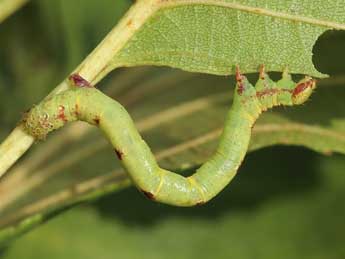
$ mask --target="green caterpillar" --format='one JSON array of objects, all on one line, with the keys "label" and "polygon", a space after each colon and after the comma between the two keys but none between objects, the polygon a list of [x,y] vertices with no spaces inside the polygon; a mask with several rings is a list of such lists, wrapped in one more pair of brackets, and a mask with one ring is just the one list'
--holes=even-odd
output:
[{"label": "green caterpillar", "polygon": [[315,89],[316,83],[314,79],[306,77],[296,84],[287,72],[283,73],[282,79],[277,82],[271,80],[262,67],[259,80],[254,87],[237,69],[236,74],[237,82],[232,106],[227,116],[224,129],[217,149],[214,155],[189,177],[182,176],[159,167],[150,149],[139,134],[129,114],[120,104],[91,86],[87,81],[77,74],[70,76],[71,82],[75,87],[52,97],[31,109],[24,117],[23,121],[25,130],[37,139],[44,139],[49,132],[61,127],[67,122],[79,120],[84,121],[99,127],[115,149],[117,155],[136,186],[150,199],[171,205],[182,206],[190,206],[202,204],[210,200],[222,190],[234,177],[245,156],[250,139],[252,127],[261,113],[274,106],[285,105],[291,106],[304,103]]}]

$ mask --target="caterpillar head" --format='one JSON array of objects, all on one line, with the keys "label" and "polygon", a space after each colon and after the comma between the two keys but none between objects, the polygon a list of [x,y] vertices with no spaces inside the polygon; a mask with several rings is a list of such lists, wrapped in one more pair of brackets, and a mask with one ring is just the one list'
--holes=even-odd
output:
[{"label": "caterpillar head", "polygon": [[316,87],[316,80],[310,77],[305,77],[305,78],[298,82],[293,90],[292,95],[292,100],[293,104],[301,104],[303,103],[309,98],[313,91]]}]

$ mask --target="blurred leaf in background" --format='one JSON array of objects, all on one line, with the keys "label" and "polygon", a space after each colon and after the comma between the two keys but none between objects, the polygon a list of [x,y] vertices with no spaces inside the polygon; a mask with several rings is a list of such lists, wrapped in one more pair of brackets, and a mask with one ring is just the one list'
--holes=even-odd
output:
[{"label": "blurred leaf in background", "polygon": [[[148,201],[132,188],[105,197],[88,205],[72,209],[26,235],[2,251],[5,258],[130,258],[344,258],[345,207],[341,205],[345,195],[345,161],[342,155],[323,156],[302,148],[275,148],[254,152],[247,157],[235,181],[212,202],[202,207],[186,209],[168,207]],[[60,0],[52,2],[42,0],[32,2],[0,26],[0,112],[1,118],[0,137],[4,137],[20,118],[22,112],[43,97],[90,52],[112,27],[129,6],[131,1],[74,1]],[[135,68],[117,70],[101,84],[103,90],[126,106],[154,151],[159,155],[162,166],[186,174],[206,159],[214,149],[226,110],[230,104],[233,79],[189,73],[163,68]],[[73,203],[77,196],[94,194],[94,187],[112,190],[111,184],[126,180],[111,149],[98,131],[85,125],[77,124],[65,128],[38,145],[22,160],[25,174],[20,174],[20,163],[17,172],[24,177],[8,186],[31,186],[24,197],[11,205],[0,217],[0,227],[13,224],[42,204],[53,210]],[[275,110],[266,114],[255,127],[251,150],[279,143],[304,145],[317,151],[329,154],[333,151],[345,153],[345,80],[344,53],[345,33],[329,32],[322,36],[314,49],[314,62],[321,72],[332,75],[330,79],[322,82],[312,101],[303,107]],[[62,199],[49,205],[49,197]],[[210,137],[200,142],[200,136]],[[36,164],[37,157],[43,160]]]},{"label": "blurred leaf in background", "polygon": [[234,183],[213,201],[203,207],[186,209],[170,207],[148,201],[133,188],[104,198],[93,204],[71,210],[30,233],[10,246],[4,258],[12,259],[23,258],[29,259],[46,258],[140,258],[258,258],[266,259],[285,258],[343,258],[345,254],[344,242],[345,218],[345,207],[341,205],[345,197],[345,161],[342,156],[322,157],[304,149],[290,148],[270,148],[248,156],[243,167]]}]

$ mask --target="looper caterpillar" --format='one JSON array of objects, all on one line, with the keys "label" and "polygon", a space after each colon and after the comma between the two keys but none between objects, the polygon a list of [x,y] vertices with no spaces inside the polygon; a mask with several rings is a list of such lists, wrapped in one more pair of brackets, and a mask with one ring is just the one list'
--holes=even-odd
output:
[{"label": "looper caterpillar", "polygon": [[67,122],[82,120],[99,127],[115,149],[118,156],[136,186],[150,199],[177,206],[191,206],[205,203],[219,193],[234,177],[246,154],[251,134],[252,127],[261,113],[272,107],[282,105],[292,106],[304,103],[315,89],[316,83],[314,79],[306,77],[296,84],[287,72],[283,73],[282,79],[277,82],[271,80],[262,67],[259,79],[254,87],[237,69],[236,76],[237,82],[232,106],[228,113],[223,132],[217,150],[213,156],[207,161],[191,176],[185,177],[159,167],[150,149],[138,133],[130,116],[120,104],[91,86],[87,81],[78,75],[72,75],[70,78],[75,87],[52,97],[32,108],[23,118],[25,130],[37,139],[44,139],[50,131],[60,128]]}]

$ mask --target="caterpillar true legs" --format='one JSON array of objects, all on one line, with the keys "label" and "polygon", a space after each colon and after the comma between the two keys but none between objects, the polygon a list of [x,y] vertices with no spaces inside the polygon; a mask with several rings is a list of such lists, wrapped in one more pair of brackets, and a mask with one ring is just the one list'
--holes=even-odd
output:
[{"label": "caterpillar true legs", "polygon": [[81,120],[97,126],[102,130],[115,149],[116,153],[135,184],[148,198],[161,202],[178,206],[190,206],[205,203],[219,193],[234,177],[247,151],[253,125],[261,113],[271,107],[281,105],[290,105],[301,104],[307,100],[315,87],[315,81],[308,76],[296,84],[292,80],[290,75],[285,72],[281,80],[274,83],[262,69],[260,73],[260,77],[254,88],[242,74],[237,69],[236,78],[237,82],[232,106],[227,116],[224,129],[217,149],[214,155],[206,162],[190,177],[184,177],[159,167],[151,151],[136,129],[132,120],[127,112],[120,104],[89,85],[78,75],[72,76],[75,87],[52,97],[44,101],[30,110],[23,118],[26,131],[38,139],[43,139],[49,132],[62,126],[67,122]]}]

